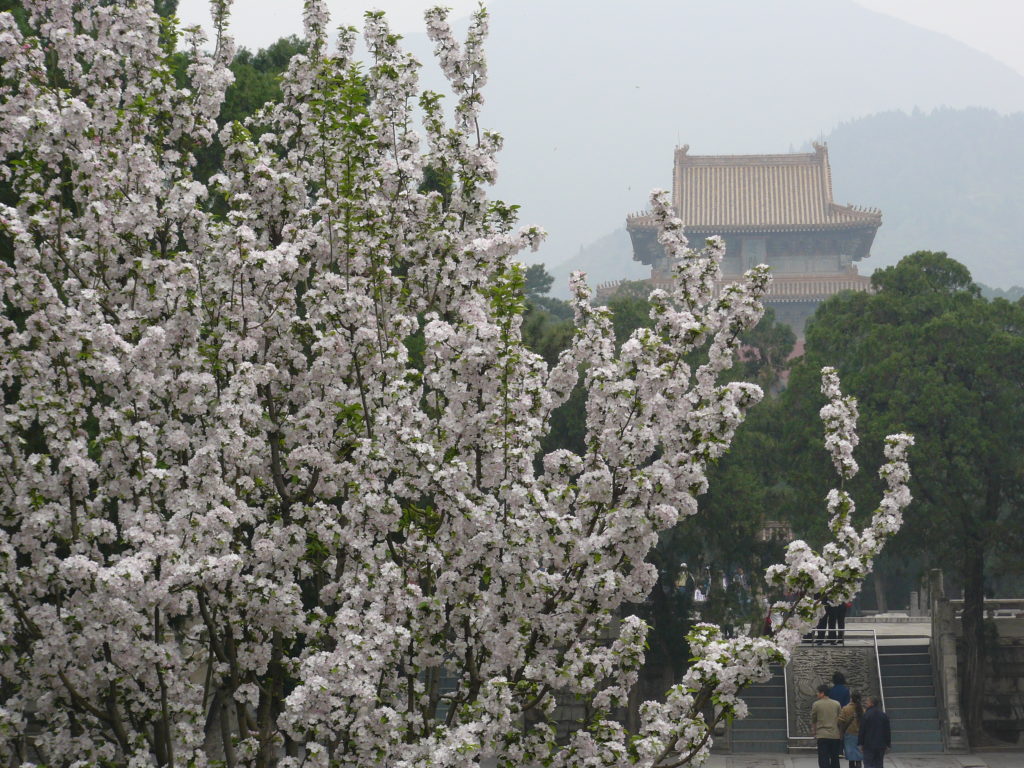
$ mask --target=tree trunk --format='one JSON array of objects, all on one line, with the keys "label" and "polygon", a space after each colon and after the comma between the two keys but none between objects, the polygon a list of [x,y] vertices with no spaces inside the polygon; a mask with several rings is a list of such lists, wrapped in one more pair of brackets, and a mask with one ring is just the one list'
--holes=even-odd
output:
[{"label": "tree trunk", "polygon": [[872,579],[876,602],[876,609],[878,613],[885,613],[887,610],[887,603],[885,591],[885,583],[880,569],[877,564],[872,574],[874,579]]},{"label": "tree trunk", "polygon": [[983,719],[983,698],[985,681],[986,653],[984,625],[984,554],[981,542],[976,535],[969,533],[965,545],[963,572],[964,576],[964,605],[962,615],[964,662],[962,698],[963,710],[969,741],[972,747],[980,746],[984,740]]}]

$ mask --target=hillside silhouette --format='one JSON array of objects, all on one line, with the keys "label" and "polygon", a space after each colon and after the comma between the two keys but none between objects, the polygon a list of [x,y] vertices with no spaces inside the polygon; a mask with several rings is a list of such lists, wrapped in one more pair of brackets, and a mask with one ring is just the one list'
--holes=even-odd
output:
[{"label": "hillside silhouette", "polygon": [[1024,114],[1000,115],[993,111],[977,109],[961,110],[942,109],[929,113],[886,112],[839,125],[828,137],[832,164],[835,199],[879,207],[883,212],[883,225],[877,235],[871,259],[863,263],[862,271],[893,264],[903,256],[916,250],[942,250],[968,267],[976,280],[1001,289],[1024,284],[1024,243],[1020,239],[1019,223],[1024,220]]}]

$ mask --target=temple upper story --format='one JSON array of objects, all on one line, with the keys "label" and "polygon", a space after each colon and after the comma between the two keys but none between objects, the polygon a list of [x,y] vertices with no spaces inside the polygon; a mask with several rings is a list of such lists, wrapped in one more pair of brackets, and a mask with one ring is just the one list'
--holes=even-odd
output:
[{"label": "temple upper story", "polygon": [[[727,247],[722,271],[726,281],[763,262],[771,267],[775,279],[766,299],[771,306],[793,301],[804,307],[776,307],[776,312],[799,331],[816,304],[840,290],[868,290],[870,279],[857,273],[855,263],[870,256],[870,250],[882,218],[880,210],[834,203],[827,146],[816,143],[812,153],[760,155],[690,155],[688,145],[676,149],[672,193],[673,204],[684,225],[684,232],[695,248],[712,235],[723,236]],[[668,266],[657,238],[657,228],[651,215],[642,213],[627,217],[627,226],[633,245],[634,259],[651,266],[654,283],[666,279]]]}]

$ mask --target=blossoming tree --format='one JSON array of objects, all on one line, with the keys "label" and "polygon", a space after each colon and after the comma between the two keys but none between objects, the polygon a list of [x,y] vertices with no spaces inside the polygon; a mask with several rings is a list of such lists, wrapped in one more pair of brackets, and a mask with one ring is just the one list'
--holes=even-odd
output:
[{"label": "blossoming tree", "polygon": [[[864,532],[851,525],[852,500],[840,489],[828,497],[835,539],[818,554],[799,541],[767,576],[795,597],[774,607],[774,637],[725,639],[715,627],[701,624],[691,641],[698,661],[663,701],[643,704],[639,732],[629,734],[615,718],[643,660],[645,625],[619,610],[648,593],[655,575],[645,559],[660,531],[697,512],[707,464],[721,455],[760,390],[750,384],[720,384],[744,330],[756,323],[769,276],[763,266],[715,295],[722,243],[691,252],[664,193],[652,197],[663,244],[675,263],[673,289],[652,293],[654,329],[639,330],[617,351],[606,311],[591,306],[583,279],[572,281],[577,330],[573,344],[552,369],[523,346],[519,331],[524,271],[514,257],[543,233],[514,227],[515,209],[486,199],[501,138],[479,128],[486,14],[475,15],[464,44],[453,39],[442,10],[428,12],[428,26],[453,102],[417,88],[418,62],[402,51],[379,13],[366,16],[367,65],[353,59],[355,32],[344,28],[330,50],[321,0],[305,3],[308,55],[294,58],[283,83],[283,102],[221,132],[226,167],[206,185],[193,178],[194,152],[214,138],[232,45],[222,33],[212,54],[191,30],[187,74],[174,69],[177,32],[142,1],[29,0],[30,36],[0,13],[0,144],[10,196],[1,207],[0,318],[0,751],[4,760],[111,765],[473,765],[491,755],[503,766],[676,766],[704,758],[716,720],[745,714],[738,692],[787,655],[827,600],[851,596],[908,502],[905,435],[889,440],[886,495]],[[588,391],[586,452],[537,455],[550,417],[578,383]],[[825,371],[827,442],[842,477],[852,474],[855,407]],[[559,695],[579,696],[593,714],[560,742],[550,717]],[[214,15],[222,31],[228,3],[217,0]],[[706,350],[705,363],[687,364],[695,350]]]}]

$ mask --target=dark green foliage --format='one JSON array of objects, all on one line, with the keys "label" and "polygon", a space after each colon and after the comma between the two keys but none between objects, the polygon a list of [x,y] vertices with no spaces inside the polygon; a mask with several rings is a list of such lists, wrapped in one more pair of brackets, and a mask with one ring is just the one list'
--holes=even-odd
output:
[{"label": "dark green foliage", "polygon": [[527,314],[534,308],[546,312],[560,320],[572,320],[574,313],[571,305],[565,301],[551,297],[543,296],[528,296]]},{"label": "dark green foliage", "polygon": [[[571,344],[575,329],[572,319],[572,309],[567,302],[543,296],[529,296],[527,301],[522,328],[523,339],[527,347],[543,357],[550,367],[557,362],[559,354]],[[577,386],[569,400],[552,414],[550,432],[545,436],[542,447],[544,453],[563,448],[582,453],[584,449],[585,417],[585,404],[582,388]]]},{"label": "dark green foliage", "polygon": [[525,291],[528,296],[540,296],[546,294],[550,291],[554,280],[553,276],[549,274],[543,264],[535,264],[527,267],[525,278]]},{"label": "dark green foliage", "polygon": [[608,302],[608,308],[612,313],[612,322],[616,338],[616,343],[620,345],[629,338],[636,329],[641,328],[652,327],[650,316],[650,305],[647,299],[650,287],[642,283],[626,283],[622,285]]},{"label": "dark green foliage", "polygon": [[789,358],[796,344],[796,335],[789,326],[776,320],[774,310],[768,306],[761,321],[752,329],[743,336],[744,346],[740,356],[740,360],[736,367],[739,379],[756,383],[767,392],[777,392],[781,387],[783,376],[789,365]]},{"label": "dark green foliage", "polygon": [[[292,56],[306,51],[306,43],[294,35],[281,38],[266,48],[253,53],[245,48],[240,48],[229,66],[235,77],[234,81],[227,89],[218,120],[220,127],[235,121],[242,122],[268,102],[277,102],[281,99],[280,78]],[[223,148],[217,142],[197,153],[196,177],[205,181],[219,170],[223,161]],[[183,55],[179,54],[181,61],[178,69],[181,74],[179,79],[183,79],[187,61]]]},{"label": "dark green foliage", "polygon": [[[795,369],[784,397],[787,419],[786,449],[803,484],[792,511],[805,529],[823,535],[824,516],[807,502],[822,495],[825,460],[804,428],[823,402],[816,378],[824,363],[838,367],[846,391],[855,394],[860,404],[863,456],[879,456],[884,435],[898,430],[914,433],[917,443],[911,454],[913,506],[889,556],[910,554],[927,566],[944,568],[965,591],[964,633],[967,650],[965,710],[973,739],[981,737],[980,694],[972,680],[982,680],[983,646],[981,611],[987,577],[1001,569],[1005,558],[1018,559],[1006,544],[1020,540],[1024,506],[1024,303],[983,299],[965,267],[942,253],[917,252],[873,276],[877,294],[840,295],[822,305],[808,326],[805,357]],[[864,471],[849,488],[864,506],[878,499],[879,481]]]},{"label": "dark green foliage", "polygon": [[424,171],[424,179],[419,188],[419,192],[437,192],[441,195],[443,208],[447,210],[451,203],[453,187],[453,176],[450,170],[446,168],[440,168],[434,165],[428,165]]},{"label": "dark green foliage", "polygon": [[167,18],[175,14],[176,14],[179,2],[179,0],[154,0],[154,10],[162,17]]},{"label": "dark green foliage", "polygon": [[222,124],[244,119],[266,103],[280,101],[280,77],[293,56],[306,50],[306,43],[294,35],[279,39],[266,48],[254,53],[245,48],[239,49],[230,67],[236,79],[227,90],[219,119]]},{"label": "dark green foliage", "polygon": [[30,30],[28,24],[27,14],[20,0],[0,0],[0,12],[10,12],[14,17],[18,24],[19,28],[23,34],[29,34]]},{"label": "dark green foliage", "polygon": [[524,342],[528,348],[544,357],[549,366],[553,366],[557,361],[559,353],[568,347],[576,330],[572,320],[572,310],[567,302],[545,297],[528,297],[522,328]]}]

